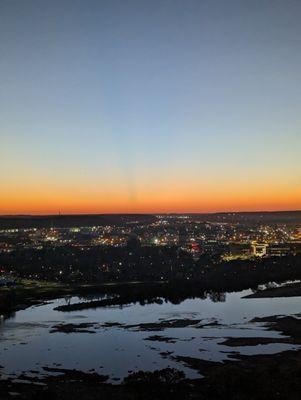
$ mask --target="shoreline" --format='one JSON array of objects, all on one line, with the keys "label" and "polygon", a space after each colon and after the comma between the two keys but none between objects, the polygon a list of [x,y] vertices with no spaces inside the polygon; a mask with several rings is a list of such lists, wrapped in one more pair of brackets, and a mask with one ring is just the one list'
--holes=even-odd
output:
[{"label": "shoreline", "polygon": [[301,282],[296,282],[298,283],[290,283],[281,287],[269,288],[263,290],[259,290],[255,293],[248,295],[242,298],[248,299],[269,298],[295,297],[301,297]]},{"label": "shoreline", "polygon": [[[109,295],[108,299],[94,300],[64,305],[57,308],[60,311],[72,311],[114,305],[124,305],[136,302],[143,302],[148,303],[157,302],[161,297],[171,301],[182,301],[191,297],[203,297],[210,293],[217,293],[236,292],[244,290],[251,289],[256,292],[242,298],[247,299],[285,297],[294,297],[301,296],[301,282],[292,283],[279,287],[261,290],[253,289],[244,283],[240,285],[209,285],[199,281],[184,283],[180,281],[140,281],[118,282],[107,282],[96,284],[88,284],[86,283],[73,285],[53,282],[37,281],[30,281],[22,280],[19,285],[11,287],[0,287],[0,315],[6,317],[15,312],[47,301],[62,297],[92,295],[90,294]],[[262,284],[266,284],[270,282],[262,282]]]},{"label": "shoreline", "polygon": [[127,282],[110,282],[98,284],[81,284],[77,285],[61,284],[55,282],[35,281],[28,283],[25,280],[26,284],[22,284],[12,287],[4,287],[0,288],[0,314],[6,316],[12,313],[46,301],[66,296],[88,295],[94,293],[101,293],[105,294],[121,288],[121,287],[125,288],[129,286],[134,287],[147,285],[148,286],[160,286],[165,284],[167,282],[143,282],[139,281]]}]

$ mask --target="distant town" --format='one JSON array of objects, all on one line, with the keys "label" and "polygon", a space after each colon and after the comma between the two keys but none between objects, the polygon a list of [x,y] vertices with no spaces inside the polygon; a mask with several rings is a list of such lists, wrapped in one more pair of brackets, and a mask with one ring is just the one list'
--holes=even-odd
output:
[{"label": "distant town", "polygon": [[301,256],[301,212],[281,212],[277,213],[248,213],[139,215],[69,216],[21,217],[0,217],[0,285],[11,285],[19,278],[57,281],[62,282],[97,282],[139,280],[154,281],[180,279],[190,280],[199,279],[208,269],[222,265],[265,263],[272,259]]}]

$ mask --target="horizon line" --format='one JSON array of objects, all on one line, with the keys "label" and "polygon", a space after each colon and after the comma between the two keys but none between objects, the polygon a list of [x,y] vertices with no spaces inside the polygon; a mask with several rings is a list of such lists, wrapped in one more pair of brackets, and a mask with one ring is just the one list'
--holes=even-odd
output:
[{"label": "horizon line", "polygon": [[63,212],[56,213],[34,214],[0,214],[0,218],[5,217],[5,218],[10,217],[46,217],[57,216],[55,217],[64,216],[95,216],[116,215],[114,216],[123,215],[183,215],[201,215],[232,214],[238,214],[247,213],[251,214],[262,213],[280,213],[297,212],[301,212],[301,209],[293,209],[289,210],[285,209],[283,210],[262,210],[252,211],[248,210],[234,211],[220,211],[198,212],[117,212],[107,213],[109,212],[101,213],[61,213]]}]

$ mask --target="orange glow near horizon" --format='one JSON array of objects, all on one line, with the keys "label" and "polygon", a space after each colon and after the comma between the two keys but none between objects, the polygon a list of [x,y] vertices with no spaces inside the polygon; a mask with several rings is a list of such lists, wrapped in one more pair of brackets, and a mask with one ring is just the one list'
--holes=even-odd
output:
[{"label": "orange glow near horizon", "polygon": [[92,190],[88,188],[57,188],[57,190],[37,188],[6,191],[1,197],[0,208],[0,215],[29,214],[35,215],[54,214],[91,214],[114,213],[202,213],[213,212],[256,211],[301,210],[301,188],[271,187],[250,187],[248,191],[244,186],[230,187],[226,185],[216,187],[188,188],[184,190],[179,185],[163,189],[150,189],[143,191],[137,191],[134,196],[129,194],[124,190]]}]

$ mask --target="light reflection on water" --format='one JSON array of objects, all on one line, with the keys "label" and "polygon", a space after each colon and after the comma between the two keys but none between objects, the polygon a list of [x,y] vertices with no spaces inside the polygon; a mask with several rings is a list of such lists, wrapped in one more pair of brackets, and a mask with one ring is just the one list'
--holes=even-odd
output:
[{"label": "light reflection on water", "polygon": [[[1,372],[18,375],[23,371],[42,371],[43,366],[77,369],[88,372],[94,368],[97,373],[108,374],[112,378],[123,378],[129,371],[162,369],[169,366],[183,370],[188,377],[197,377],[198,373],[167,357],[161,356],[161,352],[172,352],[171,356],[187,356],[201,358],[206,360],[221,361],[227,359],[231,352],[238,351],[242,354],[271,354],[294,348],[291,344],[279,343],[253,346],[231,347],[219,344],[227,337],[281,337],[278,332],[268,331],[262,325],[248,322],[255,317],[295,314],[300,313],[301,297],[260,299],[242,299],[252,291],[245,291],[223,295],[211,295],[204,299],[188,299],[179,304],[170,303],[141,305],[135,304],[129,306],[101,308],[70,312],[55,312],[54,308],[67,302],[76,302],[84,300],[76,297],[66,299],[62,298],[39,306],[35,306],[16,313],[14,317],[4,321],[0,328],[0,363],[4,368]],[[154,332],[114,327],[96,329],[95,334],[83,333],[50,333],[50,328],[57,323],[70,323],[93,322],[100,324],[108,322],[117,322],[128,325],[155,322],[162,320],[186,318],[202,320],[201,324],[217,321],[219,325],[200,328],[193,326],[182,328],[170,328]],[[171,343],[143,340],[154,335],[166,336],[175,339],[176,343]]]}]

